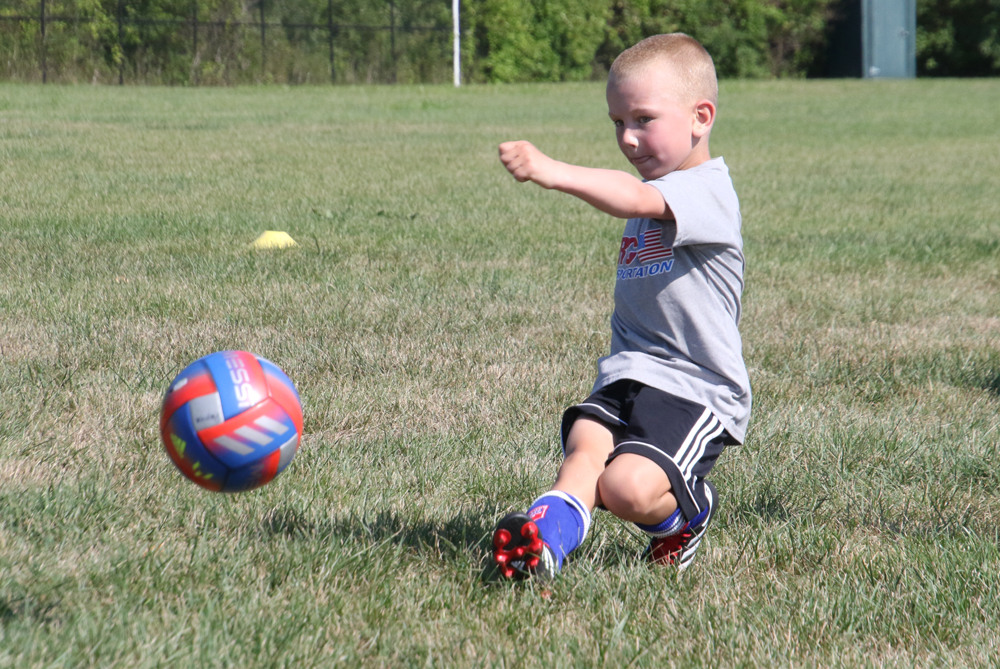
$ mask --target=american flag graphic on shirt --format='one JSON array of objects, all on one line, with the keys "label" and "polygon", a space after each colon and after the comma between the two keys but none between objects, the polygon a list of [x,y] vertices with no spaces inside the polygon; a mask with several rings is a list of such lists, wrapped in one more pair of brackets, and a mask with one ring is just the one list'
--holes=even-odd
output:
[{"label": "american flag graphic on shirt", "polygon": [[623,236],[618,262],[618,278],[624,280],[644,277],[670,271],[673,263],[673,249],[664,246],[661,240],[662,229],[657,228],[646,231],[635,236]]},{"label": "american flag graphic on shirt", "polygon": [[673,253],[671,248],[664,247],[661,241],[661,229],[646,231],[638,236],[638,242],[639,250],[637,254],[638,261],[643,264],[667,258],[672,257]]}]

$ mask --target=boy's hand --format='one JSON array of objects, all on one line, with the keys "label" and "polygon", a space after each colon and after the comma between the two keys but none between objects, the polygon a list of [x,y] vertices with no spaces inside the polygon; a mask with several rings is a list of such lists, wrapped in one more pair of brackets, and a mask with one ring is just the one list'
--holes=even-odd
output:
[{"label": "boy's hand", "polygon": [[506,168],[519,182],[531,181],[547,189],[556,189],[575,196],[602,211],[618,218],[644,217],[658,219],[669,219],[673,217],[661,193],[654,187],[624,172],[613,170],[588,168],[557,161],[547,156],[528,141],[513,141],[499,144],[499,158]]},{"label": "boy's hand", "polygon": [[499,158],[509,172],[520,182],[531,181],[545,188],[550,189],[555,188],[561,167],[566,165],[545,155],[531,143],[526,141],[512,141],[499,144]]}]

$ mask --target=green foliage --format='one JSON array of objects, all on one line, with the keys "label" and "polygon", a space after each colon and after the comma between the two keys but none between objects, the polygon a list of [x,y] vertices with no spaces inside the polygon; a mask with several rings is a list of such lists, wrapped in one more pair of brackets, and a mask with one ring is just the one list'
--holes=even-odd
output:
[{"label": "green foliage", "polygon": [[832,0],[577,0],[552,0],[530,3],[519,0],[478,0],[468,11],[476,42],[477,66],[472,76],[489,81],[570,80],[605,71],[621,51],[649,35],[680,30],[700,40],[712,54],[721,76],[740,77],[802,76],[824,43],[823,31]]},{"label": "green foliage", "polygon": [[[173,84],[206,83],[230,84],[267,81],[297,83],[327,81],[330,75],[329,21],[339,26],[333,38],[333,60],[338,82],[430,82],[450,79],[450,3],[440,0],[158,0],[72,0],[48,0],[47,15],[77,18],[72,22],[50,19],[44,44],[36,22],[0,22],[0,62],[6,62],[5,79],[37,79],[43,60],[55,81],[114,81],[120,68],[127,81]],[[462,5],[465,40],[463,69],[467,80],[497,82],[540,81],[574,81],[600,78],[620,51],[652,34],[682,30],[702,41],[713,55],[722,77],[802,76],[822,44],[829,0],[469,0]],[[11,0],[2,13],[37,17],[39,0]],[[260,34],[260,1],[264,1],[264,18],[270,25]],[[118,18],[119,6],[124,19],[119,37]]]},{"label": "green foliage", "polygon": [[919,74],[934,76],[1000,76],[1000,0],[917,0],[917,65]]},{"label": "green foliage", "polygon": [[471,7],[467,10],[476,42],[475,52],[478,57],[473,66],[474,78],[503,82],[544,80],[549,81],[590,79],[595,54],[603,41],[608,18],[610,13],[607,0],[544,0],[528,3],[521,0],[484,0],[470,3]]},{"label": "green foliage", "polygon": [[[170,84],[317,83],[330,80],[329,21],[338,26],[333,38],[333,66],[337,82],[444,82],[451,78],[451,18],[448,0],[131,0],[121,0],[124,22],[118,35],[119,0],[46,0],[48,21],[44,42],[38,21],[0,21],[0,77],[9,80],[38,80],[44,61],[51,81],[116,81],[120,67],[126,81]],[[465,80],[476,82],[575,81],[601,78],[620,51],[649,35],[680,30],[701,41],[714,57],[720,76],[740,78],[801,77],[821,58],[826,42],[825,29],[838,0],[466,0],[462,3],[463,69]],[[918,73],[937,76],[1000,75],[1000,0],[918,0]],[[40,0],[5,0],[0,16],[39,17]],[[268,26],[262,35],[259,26],[261,1]],[[199,25],[196,43],[192,23],[196,16]]]},{"label": "green foliage", "polygon": [[773,2],[753,0],[615,0],[616,29],[611,31],[600,55],[603,63],[608,67],[619,52],[646,36],[658,33],[680,31],[691,35],[703,43],[712,55],[720,76],[734,77],[802,76],[824,44],[823,30],[829,15],[830,0],[780,0]]},{"label": "green foliage", "polygon": [[[10,80],[38,80],[45,61],[51,81],[116,81],[120,64],[126,81],[169,84],[233,84],[257,82],[314,83],[330,81],[330,49],[328,25],[334,23],[333,60],[338,82],[443,81],[450,76],[450,5],[438,0],[231,0],[121,0],[46,0],[47,32],[44,43],[40,35],[39,0],[12,0],[0,10],[0,15],[29,16],[37,19],[25,22],[0,21],[0,60],[7,68],[0,76]],[[260,33],[261,1],[266,28]],[[118,30],[119,7],[123,18],[120,37]]]}]

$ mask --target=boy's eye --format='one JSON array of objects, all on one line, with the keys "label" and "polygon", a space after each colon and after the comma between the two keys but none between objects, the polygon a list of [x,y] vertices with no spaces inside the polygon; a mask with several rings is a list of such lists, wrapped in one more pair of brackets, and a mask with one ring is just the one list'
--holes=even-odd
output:
[{"label": "boy's eye", "polygon": [[652,121],[652,118],[647,116],[642,116],[637,119],[640,124],[646,124]]},{"label": "boy's eye", "polygon": [[623,127],[624,124],[622,120],[613,120],[614,126],[617,128]]}]

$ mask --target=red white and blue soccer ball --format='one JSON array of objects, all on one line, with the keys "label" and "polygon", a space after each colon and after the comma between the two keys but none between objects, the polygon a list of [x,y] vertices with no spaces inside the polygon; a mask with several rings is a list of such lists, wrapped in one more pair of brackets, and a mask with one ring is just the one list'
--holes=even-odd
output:
[{"label": "red white and blue soccer ball", "polygon": [[300,398],[290,379],[273,363],[245,351],[221,351],[202,357],[187,367],[173,380],[165,396],[161,413],[160,430],[163,443],[170,458],[188,479],[209,490],[225,492],[247,491],[266,484],[287,468],[297,452],[303,428]]}]

